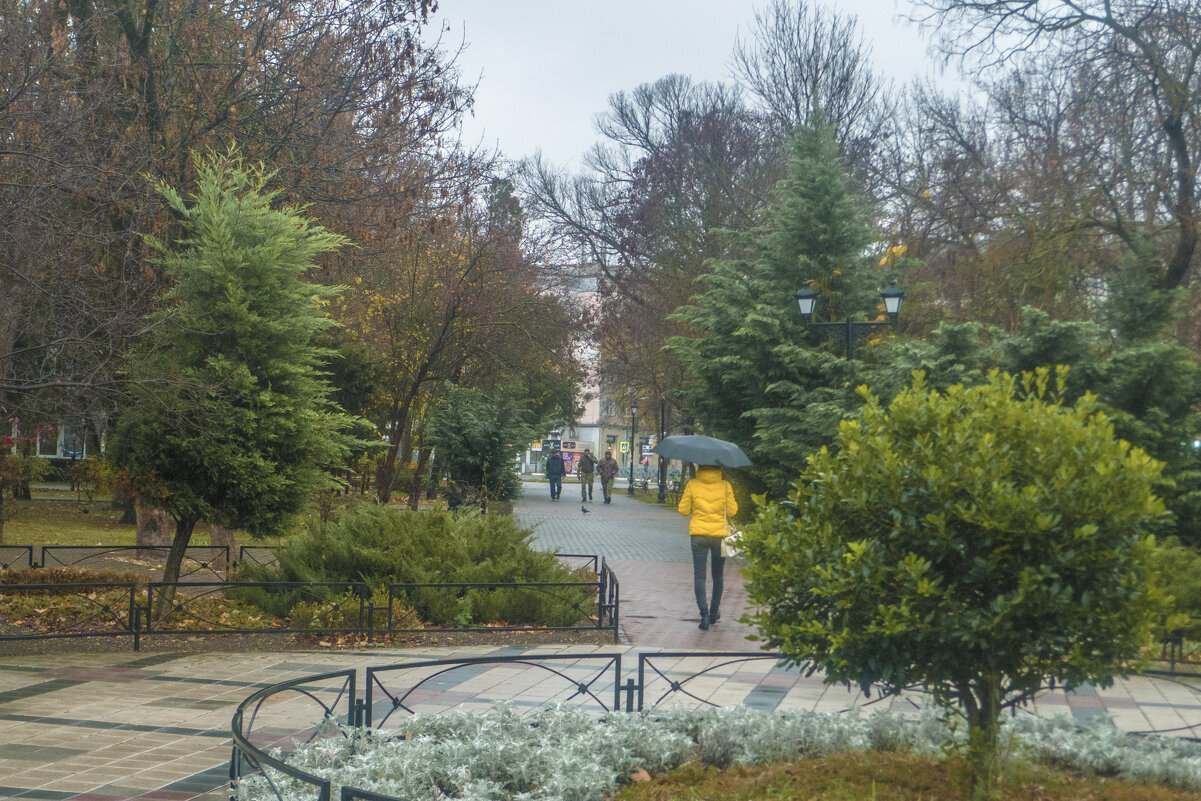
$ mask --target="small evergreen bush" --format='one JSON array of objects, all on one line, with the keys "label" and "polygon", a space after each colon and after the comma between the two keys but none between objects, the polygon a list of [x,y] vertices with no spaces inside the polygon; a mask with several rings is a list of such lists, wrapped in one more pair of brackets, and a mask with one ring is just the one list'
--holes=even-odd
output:
[{"label": "small evergreen bush", "polygon": [[[343,584],[366,582],[375,593],[386,590],[389,584],[503,583],[507,584],[581,582],[581,577],[562,565],[553,554],[535,551],[528,546],[529,533],[506,516],[397,511],[377,506],[364,506],[349,510],[335,521],[311,523],[308,531],[293,539],[277,553],[278,563],[275,567],[247,566],[241,577],[248,580]],[[420,618],[440,626],[502,622],[514,625],[569,626],[586,617],[596,590],[583,586],[579,588],[411,588],[398,599],[414,609]],[[275,614],[288,615],[301,598],[276,595],[254,599]],[[321,597],[315,600],[332,600],[341,590],[313,588]]]}]

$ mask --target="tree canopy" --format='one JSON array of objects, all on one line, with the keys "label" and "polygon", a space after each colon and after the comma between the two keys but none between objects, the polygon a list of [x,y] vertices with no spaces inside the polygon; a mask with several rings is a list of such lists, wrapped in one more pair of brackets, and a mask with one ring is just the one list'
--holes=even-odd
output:
[{"label": "tree canopy", "polygon": [[864,389],[866,402],[860,418],[840,424],[837,451],[823,448],[812,456],[785,503],[769,503],[745,533],[750,598],[761,610],[751,615],[769,644],[832,681],[896,694],[912,684],[926,687],[942,702],[960,708],[972,728],[975,797],[991,796],[999,712],[1027,701],[1046,686],[1107,683],[1138,659],[1166,599],[1151,579],[1149,526],[1165,512],[1153,488],[1163,465],[1115,436],[1113,426],[1089,396],[1064,406],[1046,369],[1017,378],[995,371],[984,385],[930,390],[919,377],[886,407]]}]

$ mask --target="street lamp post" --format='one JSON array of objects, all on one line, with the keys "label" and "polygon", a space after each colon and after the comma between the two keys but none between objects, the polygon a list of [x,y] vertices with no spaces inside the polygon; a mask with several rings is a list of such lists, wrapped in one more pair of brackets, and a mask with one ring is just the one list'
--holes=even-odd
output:
[{"label": "street lamp post", "polygon": [[844,339],[847,359],[852,358],[854,341],[864,337],[876,328],[895,325],[904,293],[893,282],[881,293],[889,319],[882,321],[854,321],[848,316],[844,321],[826,322],[811,322],[818,295],[811,287],[811,282],[806,281],[805,286],[796,292],[796,299],[804,322],[807,327],[817,331],[825,336]]},{"label": "street lamp post", "polygon": [[629,445],[630,449],[630,474],[628,490],[628,496],[634,496],[634,479],[636,423],[637,403],[631,405],[631,416],[630,439]]},{"label": "street lamp post", "polygon": [[[666,491],[667,461],[661,455],[658,461],[659,469],[658,503],[663,504],[666,502]],[[666,435],[665,428],[665,399],[661,399],[661,406],[660,425],[658,442],[662,442]]]}]

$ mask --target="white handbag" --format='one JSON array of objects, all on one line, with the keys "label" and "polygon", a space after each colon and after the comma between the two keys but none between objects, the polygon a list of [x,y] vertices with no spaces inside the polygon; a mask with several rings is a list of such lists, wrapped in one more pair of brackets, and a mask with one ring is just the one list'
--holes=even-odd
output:
[{"label": "white handbag", "polygon": [[721,557],[726,558],[738,556],[740,552],[739,547],[742,533],[739,529],[732,527],[728,518],[725,508],[723,508],[723,517],[726,534],[722,539],[721,544]]}]

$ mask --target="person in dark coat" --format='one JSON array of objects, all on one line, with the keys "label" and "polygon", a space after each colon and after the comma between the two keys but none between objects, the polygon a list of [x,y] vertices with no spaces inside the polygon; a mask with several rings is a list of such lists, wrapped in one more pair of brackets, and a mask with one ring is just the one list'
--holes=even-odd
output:
[{"label": "person in dark coat", "polygon": [[557,448],[553,448],[548,458],[546,468],[546,475],[550,483],[550,491],[552,500],[557,500],[561,494],[563,477],[565,473],[565,467],[561,450]]}]

